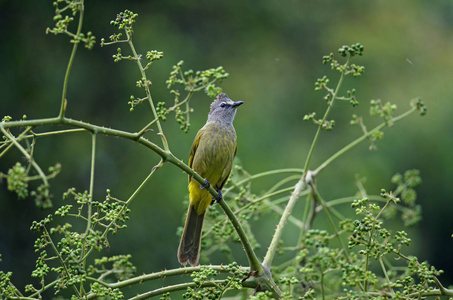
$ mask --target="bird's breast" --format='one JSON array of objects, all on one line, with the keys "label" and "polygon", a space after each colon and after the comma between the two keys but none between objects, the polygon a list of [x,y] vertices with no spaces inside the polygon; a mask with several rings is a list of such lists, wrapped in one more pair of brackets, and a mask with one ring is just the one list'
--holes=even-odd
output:
[{"label": "bird's breast", "polygon": [[224,169],[231,169],[236,148],[236,134],[234,129],[231,125],[211,124],[207,123],[202,129],[202,133],[193,161],[193,169],[203,177],[207,179],[214,186],[224,176]]}]

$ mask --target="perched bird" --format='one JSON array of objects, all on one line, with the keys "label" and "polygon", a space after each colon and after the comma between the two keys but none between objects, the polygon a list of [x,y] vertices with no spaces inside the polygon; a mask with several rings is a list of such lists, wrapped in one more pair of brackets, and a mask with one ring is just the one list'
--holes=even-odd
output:
[{"label": "perched bird", "polygon": [[[242,101],[233,102],[225,93],[220,93],[212,103],[206,124],[198,131],[191,148],[188,165],[203,178],[205,178],[205,183],[203,186],[189,175],[189,205],[183,233],[181,239],[178,251],[178,260],[183,266],[188,263],[192,266],[197,265],[199,260],[202,227],[205,214],[208,207],[215,202],[221,201],[222,197],[221,190],[228,178],[233,165],[233,160],[237,150],[236,133],[232,124],[238,107],[244,102]],[[210,184],[218,191],[219,195],[218,199],[213,199],[208,190]]]}]

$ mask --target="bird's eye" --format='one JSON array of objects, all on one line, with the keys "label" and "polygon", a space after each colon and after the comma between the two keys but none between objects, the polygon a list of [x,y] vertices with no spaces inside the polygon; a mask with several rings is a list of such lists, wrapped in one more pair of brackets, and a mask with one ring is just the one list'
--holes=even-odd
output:
[{"label": "bird's eye", "polygon": [[220,103],[220,107],[225,107],[227,104],[225,102],[221,102],[223,103]]}]

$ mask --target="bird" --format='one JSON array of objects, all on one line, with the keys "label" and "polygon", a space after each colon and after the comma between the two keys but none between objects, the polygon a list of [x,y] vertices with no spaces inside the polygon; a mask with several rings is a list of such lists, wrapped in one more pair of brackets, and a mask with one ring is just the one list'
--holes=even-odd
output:
[{"label": "bird", "polygon": [[[189,205],[185,223],[178,250],[178,260],[183,266],[188,263],[192,266],[196,266],[199,261],[202,230],[203,221],[207,210],[209,206],[222,200],[221,190],[228,178],[232,169],[233,161],[237,151],[237,138],[235,130],[233,126],[233,121],[238,107],[243,104],[243,101],[233,101],[224,93],[219,93],[211,105],[206,124],[199,130],[193,142],[190,152],[188,166],[205,179],[205,183],[202,185],[189,175]],[[210,194],[208,190],[209,186],[213,186],[218,193],[218,198],[214,199]]]}]

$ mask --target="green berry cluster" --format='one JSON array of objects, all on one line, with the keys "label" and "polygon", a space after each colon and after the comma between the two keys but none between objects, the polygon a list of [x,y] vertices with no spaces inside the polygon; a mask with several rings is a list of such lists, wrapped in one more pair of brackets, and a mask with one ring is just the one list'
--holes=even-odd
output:
[{"label": "green berry cluster", "polygon": [[[11,278],[13,274],[12,272],[5,272],[0,270],[0,294],[7,298],[10,297],[19,297],[21,294],[11,281]],[[0,263],[1,261],[1,254],[0,256]]]},{"label": "green berry cluster", "polygon": [[183,299],[222,299],[224,294],[229,290],[238,290],[242,289],[242,280],[246,275],[244,271],[235,262],[225,266],[224,271],[229,274],[225,279],[221,280],[214,279],[219,276],[219,272],[207,266],[202,266],[199,271],[191,273],[191,275],[194,286],[192,287],[188,287],[187,291],[183,295]]},{"label": "green berry cluster", "polygon": [[189,131],[190,125],[189,121],[184,117],[188,115],[188,113],[187,112],[183,112],[179,106],[178,105],[175,109],[175,118],[178,124],[179,122],[180,126],[180,129],[184,131],[186,133]]},{"label": "green berry cluster", "polygon": [[389,102],[386,102],[384,105],[380,99],[376,100],[371,100],[370,103],[370,115],[372,116],[376,116],[381,117],[388,126],[389,126],[393,125],[392,120],[393,115],[392,117],[393,112],[397,109],[396,105]]},{"label": "green berry cluster", "polygon": [[[426,262],[420,263],[417,258],[403,255],[403,246],[409,246],[411,241],[405,231],[396,231],[395,233],[383,227],[383,223],[380,217],[385,215],[384,211],[393,205],[400,202],[399,196],[405,190],[413,188],[421,182],[418,171],[409,169],[404,176],[396,174],[391,180],[398,185],[394,192],[381,191],[381,195],[386,201],[383,207],[371,202],[366,198],[354,201],[352,205],[358,215],[362,214],[363,218],[353,222],[354,228],[349,238],[349,248],[359,248],[358,254],[363,257],[362,263],[347,271],[349,279],[353,273],[362,272],[360,279],[355,282],[348,281],[346,285],[359,287],[362,291],[356,290],[347,290],[347,297],[363,297],[368,289],[381,289],[381,293],[395,299],[402,299],[411,295],[421,295],[434,289],[436,282],[436,276],[440,275],[442,271],[437,270]],[[395,256],[406,262],[407,266],[405,270],[396,265],[394,266],[386,256]],[[385,280],[372,270],[373,260],[385,275]]]},{"label": "green berry cluster", "polygon": [[344,57],[348,56],[352,56],[350,57],[357,55],[362,56],[364,50],[364,46],[359,43],[356,43],[356,44],[349,46],[345,45],[341,47],[338,51],[340,55]]},{"label": "green berry cluster", "polygon": [[145,57],[149,61],[145,67],[144,66],[144,70],[148,69],[150,65],[154,62],[163,58],[163,52],[155,50],[151,50],[153,51],[148,51]]},{"label": "green berry cluster", "polygon": [[[421,209],[420,205],[416,204],[417,194],[415,190],[416,187],[421,184],[421,179],[419,170],[408,170],[403,174],[398,173],[392,177],[392,183],[396,185],[396,190],[392,193],[387,193],[384,189],[380,195],[386,199],[394,197],[398,197],[397,200],[403,202],[401,203],[405,205],[398,208],[401,213],[401,218],[404,222],[405,226],[409,226],[413,225],[417,223],[421,220]],[[384,214],[389,217],[396,215],[396,208],[393,206],[387,208]]]},{"label": "green berry cluster", "polygon": [[109,257],[103,257],[99,259],[94,259],[94,264],[89,266],[87,270],[88,275],[93,275],[104,274],[109,273],[114,274],[116,280],[124,280],[132,278],[136,271],[136,267],[129,260],[133,257],[129,254],[125,255],[117,255]]},{"label": "green berry cluster", "polygon": [[115,300],[124,299],[124,295],[123,294],[120,290],[119,288],[112,288],[101,284],[97,282],[93,282],[95,283],[92,283],[90,293],[97,295],[95,296],[101,299],[110,299]]},{"label": "green berry cluster", "polygon": [[[370,100],[370,107],[369,112],[371,116],[378,117],[383,120],[383,125],[388,127],[393,125],[395,121],[401,119],[393,115],[397,108],[396,104],[393,104],[389,102],[384,103],[379,99],[375,100]],[[373,131],[368,131],[367,126],[365,125],[363,117],[360,117],[353,113],[350,123],[352,125],[359,125],[364,133],[367,137],[370,142],[369,150],[376,150],[377,148],[375,142],[378,140],[383,139],[385,133],[380,129],[385,126],[377,126]],[[416,110],[419,111],[422,116],[425,115],[427,110],[422,100],[418,98],[411,101],[411,105],[414,111]]]},{"label": "green berry cluster", "polygon": [[129,10],[124,10],[126,11],[118,13],[116,19],[111,21],[110,24],[116,27],[118,27],[118,29],[123,30],[127,33],[128,36],[131,36],[133,32],[133,24],[135,23],[137,16],[139,15]]},{"label": "green berry cluster", "polygon": [[221,66],[201,71],[197,71],[189,70],[183,72],[182,67],[185,61],[179,61],[173,68],[170,74],[169,78],[166,82],[169,89],[174,85],[178,84],[183,85],[185,90],[190,92],[194,92],[204,90],[208,96],[213,97],[217,96],[221,91],[221,89],[215,85],[216,82],[220,82],[229,76],[229,74],[225,72],[224,68]]},{"label": "green berry cluster", "polygon": [[68,29],[70,24],[70,23],[74,21],[74,16],[81,13],[83,9],[83,2],[78,0],[59,0],[52,3],[55,8],[55,15],[53,19],[56,22],[53,28],[47,28],[45,33],[61,34],[65,34],[72,38],[71,43],[78,43],[83,42],[88,49],[92,49],[96,42],[92,32],[88,32],[85,34],[81,32],[73,33]]},{"label": "green berry cluster", "polygon": [[305,121],[312,120],[314,124],[320,126],[322,130],[323,129],[327,131],[328,131],[332,130],[335,125],[335,120],[331,120],[315,119],[316,113],[314,112],[305,115],[303,119]]},{"label": "green berry cluster", "polygon": [[305,115],[303,119],[305,122],[310,120],[321,129],[328,130],[332,130],[335,125],[335,120],[326,120],[329,111],[335,101],[347,101],[354,107],[359,105],[359,103],[355,96],[356,90],[352,89],[347,91],[347,96],[340,96],[339,92],[344,76],[351,74],[355,77],[361,76],[365,67],[349,63],[350,58],[354,56],[361,56],[363,53],[363,45],[357,44],[351,46],[344,46],[339,49],[340,56],[348,58],[345,63],[340,63],[338,60],[334,59],[334,54],[332,53],[323,57],[323,63],[326,64],[330,63],[332,69],[338,71],[341,75],[339,82],[335,88],[329,87],[330,80],[326,75],[318,79],[315,83],[315,91],[325,91],[323,98],[327,103],[328,108],[323,118],[317,119],[315,117],[316,113],[310,113]]},{"label": "green berry cluster", "polygon": [[[130,261],[131,255],[121,255],[110,257],[104,257],[100,259],[95,259],[94,265],[85,266],[86,257],[94,250],[99,252],[109,247],[107,236],[108,232],[114,234],[119,230],[126,227],[125,223],[128,219],[129,210],[123,201],[113,198],[108,189],[105,201],[93,201],[87,191],[81,193],[72,188],[63,194],[63,200],[72,201],[73,204],[64,205],[57,209],[54,214],[50,215],[38,222],[34,221],[30,229],[40,235],[35,242],[35,252],[39,253],[36,263],[36,267],[31,276],[38,278],[42,285],[41,289],[45,286],[47,278],[51,272],[57,275],[58,282],[55,286],[55,294],[72,286],[78,292],[82,292],[77,289],[87,281],[87,276],[98,276],[102,278],[113,275],[118,280],[124,280],[133,276],[136,270]],[[58,224],[52,227],[54,220],[54,215],[65,218],[71,217],[87,221],[87,229],[81,232],[73,228],[70,223]],[[114,289],[101,285],[92,285],[90,292],[99,295],[108,295],[115,299],[122,299],[122,294],[118,289]],[[39,291],[39,288],[28,284],[27,290],[33,292]],[[52,255],[47,254],[52,251]],[[107,268],[107,264],[112,265]]]},{"label": "green berry cluster", "polygon": [[130,110],[131,112],[134,111],[135,107],[140,104],[144,101],[148,100],[148,98],[147,97],[141,98],[136,99],[135,96],[131,95],[130,97],[130,101],[128,101],[128,103],[130,106]]},{"label": "green berry cluster", "polygon": [[160,119],[163,121],[167,120],[166,119],[166,115],[168,114],[168,110],[166,109],[165,102],[158,102],[157,104],[156,111],[159,118]]},{"label": "green berry cluster", "polygon": [[426,115],[427,109],[427,108],[424,103],[420,98],[416,98],[411,101],[411,105],[417,109],[417,111],[419,111],[421,116],[422,116]]},{"label": "green berry cluster", "polygon": [[20,200],[21,199],[25,199],[28,195],[28,173],[26,169],[20,162],[16,162],[14,166],[8,170],[8,174],[6,175],[0,174],[1,177],[6,177],[8,186],[8,190],[16,192]]},{"label": "green berry cluster", "polygon": [[3,117],[1,122],[8,122],[12,120],[12,117],[7,115]]},{"label": "green berry cluster", "polygon": [[[29,192],[29,183],[33,181],[41,180],[43,179],[39,176],[30,175],[31,170],[31,165],[26,166],[28,167],[23,166],[19,161],[15,165],[8,170],[7,174],[0,173],[0,178],[5,178],[7,182],[8,186],[8,190],[16,193],[19,199],[26,199],[29,195],[34,199],[36,206],[43,208],[47,208],[52,206],[51,195],[49,194],[48,185],[44,182],[40,185],[34,189]],[[45,176],[47,180],[54,177],[59,173],[61,169],[61,164],[57,164],[48,169],[49,174]],[[32,147],[30,147],[29,152],[32,153]]]},{"label": "green berry cluster", "polygon": [[340,56],[348,58],[348,62],[344,64],[339,63],[334,57],[333,52],[323,57],[323,63],[326,64],[330,63],[332,70],[336,70],[345,75],[353,74],[354,77],[360,77],[366,68],[363,66],[348,63],[350,58],[356,56],[362,56],[364,48],[361,44],[357,43],[357,44],[350,46],[345,46],[341,47],[338,51]]},{"label": "green berry cluster", "polygon": [[[106,42],[104,38],[101,39],[101,46],[124,42],[130,42],[132,38],[133,30],[133,25],[139,15],[129,10],[125,10],[124,12],[117,14],[116,19],[111,21],[110,24],[125,32],[126,34],[126,39],[121,41],[122,33],[115,33],[109,36],[110,42]],[[135,59],[131,56],[125,57],[121,57],[121,49],[118,49],[118,54],[114,56],[115,62],[125,58],[130,59]]]}]

